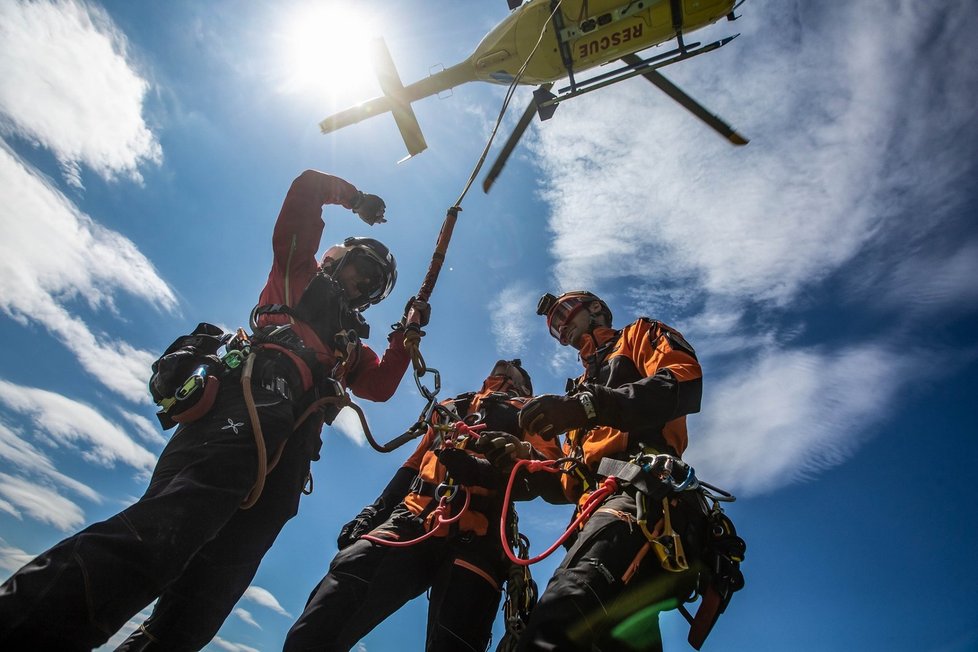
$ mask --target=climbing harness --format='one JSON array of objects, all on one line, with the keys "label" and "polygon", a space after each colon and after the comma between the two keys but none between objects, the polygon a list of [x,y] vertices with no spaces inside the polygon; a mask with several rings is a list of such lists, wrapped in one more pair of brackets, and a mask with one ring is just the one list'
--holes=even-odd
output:
[{"label": "climbing harness", "polygon": [[[416,544],[435,535],[445,527],[458,521],[467,510],[472,506],[473,498],[471,494],[464,486],[457,484],[449,477],[447,481],[441,483],[430,493],[437,501],[437,505],[433,510],[421,513],[423,520],[431,523],[431,527],[423,536],[407,541],[395,541],[367,534],[359,537],[378,544],[399,547],[405,547]],[[465,449],[469,441],[478,439],[480,431],[486,428],[486,424],[468,425],[454,414],[448,413],[455,418],[452,422],[444,424],[433,423],[429,426],[439,434],[435,442],[435,447]],[[451,516],[451,505],[460,491],[464,492],[465,498],[463,505],[457,514]],[[418,475],[411,484],[410,491],[426,495],[425,484]],[[447,407],[439,406],[448,411]]]},{"label": "climbing harness", "polygon": [[745,556],[746,544],[737,534],[734,525],[719,506],[720,502],[734,500],[733,496],[706,483],[700,483],[709,489],[701,494],[712,503],[707,519],[709,531],[704,553],[704,568],[700,573],[695,591],[685,602],[692,602],[700,595],[701,603],[693,617],[683,603],[677,608],[691,626],[687,641],[694,649],[699,650],[720,616],[729,604],[733,594],[744,587],[744,577],[739,567]]},{"label": "climbing harness", "polygon": [[[647,541],[625,574],[624,582],[631,578],[649,548],[653,551],[664,569],[671,572],[683,572],[690,569],[680,535],[672,528],[671,511],[678,503],[678,496],[685,494],[694,497],[710,532],[700,552],[704,567],[698,573],[697,587],[686,602],[694,602],[699,595],[702,599],[694,618],[682,603],[677,607],[691,626],[688,641],[698,651],[734,593],[744,587],[743,576],[739,568],[746,550],[746,543],[737,534],[732,522],[724,513],[720,503],[735,501],[735,496],[697,478],[693,468],[678,458],[668,454],[642,453],[625,462],[611,458],[603,458],[598,469],[598,475],[612,474],[621,478],[625,486],[635,488],[636,520]],[[651,530],[648,525],[646,517],[648,500],[662,501],[662,516]]]},{"label": "climbing harness", "polygon": [[[369,534],[364,534],[359,538],[378,544],[393,547],[409,547],[434,536],[445,527],[457,522],[466,512],[470,504],[471,496],[469,492],[459,485],[442,483],[437,487],[438,504],[426,520],[430,520],[433,526],[422,535],[414,539],[402,541],[387,539]],[[465,494],[465,500],[458,512],[452,517],[451,512],[451,504],[460,491]]]},{"label": "climbing harness", "polygon": [[[509,652],[515,649],[520,637],[525,629],[538,598],[538,587],[533,579],[528,565],[511,564],[506,583],[506,596],[503,607],[505,632],[495,652]],[[529,539],[519,532],[515,510],[513,510],[511,531],[513,537],[509,542],[511,546],[517,549],[517,556],[521,559],[527,559],[529,555]]]},{"label": "climbing harness", "polygon": [[[698,574],[697,587],[685,602],[694,602],[698,596],[703,598],[694,618],[682,603],[677,607],[690,624],[689,643],[698,651],[733,595],[745,585],[739,566],[745,556],[746,544],[736,533],[733,523],[724,513],[719,503],[736,500],[731,494],[697,478],[694,469],[679,458],[668,454],[642,453],[627,461],[603,457],[596,475],[605,477],[581,506],[578,515],[553,545],[540,555],[529,559],[527,540],[519,533],[515,518],[509,518],[507,511],[515,478],[523,467],[529,472],[572,473],[577,469],[561,469],[560,465],[570,462],[577,466],[584,466],[577,458],[541,461],[517,460],[507,484],[499,532],[507,556],[513,565],[524,567],[540,561],[549,555],[589,519],[608,497],[622,490],[634,490],[636,502],[636,522],[647,540],[624,573],[622,580],[626,584],[634,575],[649,551],[653,551],[663,569],[676,573],[690,570],[680,535],[673,529],[671,512],[678,504],[677,496],[693,494],[711,532],[700,553],[704,563]],[[647,500],[662,501],[662,518],[650,529],[647,520]],[[616,513],[632,523],[632,516]]]},{"label": "climbing harness", "polygon": [[520,469],[524,467],[530,472],[567,473],[558,465],[569,462],[579,464],[574,458],[563,458],[558,460],[518,460],[511,471],[504,498],[504,511],[500,519],[500,538],[507,556],[512,563],[522,566],[532,565],[549,556],[572,535],[577,528],[583,525],[600,506],[607,497],[617,492],[619,488],[619,480],[613,476],[606,478],[581,507],[579,514],[565,531],[547,550],[533,558],[521,558],[513,554],[512,547],[507,543],[510,539],[507,530],[507,514],[511,499],[513,484]]}]

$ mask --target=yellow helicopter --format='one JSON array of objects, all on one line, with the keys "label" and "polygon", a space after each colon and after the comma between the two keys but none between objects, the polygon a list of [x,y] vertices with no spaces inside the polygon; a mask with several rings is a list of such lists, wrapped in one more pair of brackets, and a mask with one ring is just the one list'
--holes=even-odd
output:
[{"label": "yellow helicopter", "polygon": [[[407,160],[428,147],[410,103],[475,80],[506,85],[514,84],[539,85],[530,103],[482,184],[487,193],[535,113],[543,120],[549,119],[561,102],[638,75],[643,76],[737,146],[749,141],[665,78],[657,69],[719,48],[735,38],[737,34],[706,44],[684,42],[684,35],[723,19],[736,20],[735,10],[744,0],[527,0],[508,0],[511,13],[485,36],[468,59],[407,86],[402,84],[388,49],[381,38],[373,42],[373,64],[383,95],[327,117],[318,126],[326,134],[382,113],[391,112],[408,150]],[[635,53],[675,39],[677,47],[645,59]],[[626,65],[580,80],[580,73],[616,60]],[[554,82],[567,78],[568,85],[553,93]]]}]

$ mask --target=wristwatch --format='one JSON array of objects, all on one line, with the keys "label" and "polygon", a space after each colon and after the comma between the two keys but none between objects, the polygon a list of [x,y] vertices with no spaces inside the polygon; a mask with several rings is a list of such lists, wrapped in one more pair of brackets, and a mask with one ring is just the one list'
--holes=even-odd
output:
[{"label": "wristwatch", "polygon": [[582,392],[576,395],[577,400],[581,403],[585,411],[585,414],[590,422],[596,418],[596,411],[593,394],[589,392]]}]

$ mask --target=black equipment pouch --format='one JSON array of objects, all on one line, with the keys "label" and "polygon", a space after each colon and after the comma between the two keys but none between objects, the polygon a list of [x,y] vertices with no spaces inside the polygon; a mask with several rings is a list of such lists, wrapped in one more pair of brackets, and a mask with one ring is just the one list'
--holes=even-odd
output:
[{"label": "black equipment pouch", "polygon": [[160,406],[157,416],[163,429],[167,430],[180,423],[188,423],[198,419],[209,411],[216,397],[221,378],[225,375],[226,367],[216,352],[231,339],[232,335],[211,324],[202,322],[189,334],[177,338],[152,365],[153,374],[148,384],[155,403]]},{"label": "black equipment pouch", "polygon": [[685,614],[691,625],[687,641],[694,649],[699,650],[720,616],[725,610],[735,592],[740,590],[746,585],[739,565],[744,559],[746,548],[746,542],[736,534],[736,530],[731,520],[724,513],[717,505],[708,516],[708,525],[710,529],[703,553],[704,569],[700,574],[697,592],[703,597],[694,618]]}]

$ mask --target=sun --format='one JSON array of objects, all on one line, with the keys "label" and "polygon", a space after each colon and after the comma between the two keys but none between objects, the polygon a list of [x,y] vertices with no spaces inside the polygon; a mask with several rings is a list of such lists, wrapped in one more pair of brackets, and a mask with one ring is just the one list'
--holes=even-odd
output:
[{"label": "sun", "polygon": [[320,2],[299,6],[285,18],[280,33],[280,63],[285,88],[291,92],[333,97],[334,101],[345,95],[363,94],[364,90],[377,87],[370,61],[370,41],[379,36],[379,26],[366,13],[350,7],[348,2]]}]

